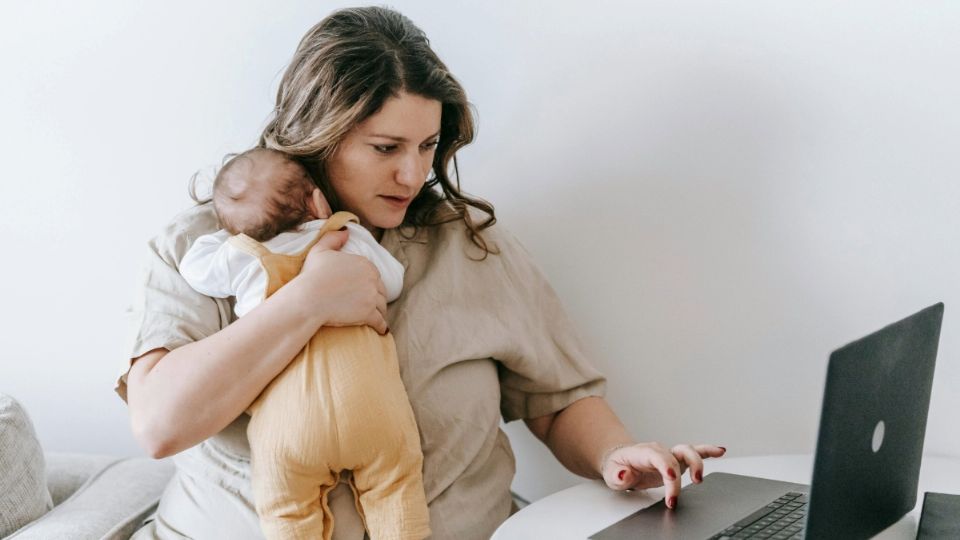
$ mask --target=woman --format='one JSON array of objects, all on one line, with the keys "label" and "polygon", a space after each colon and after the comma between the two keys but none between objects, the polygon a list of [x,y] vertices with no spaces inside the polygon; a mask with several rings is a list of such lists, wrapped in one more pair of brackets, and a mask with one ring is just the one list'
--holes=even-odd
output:
[{"label": "woman", "polygon": [[[602,397],[605,379],[588,364],[554,293],[516,240],[495,224],[493,206],[461,193],[447,173],[456,151],[473,140],[473,123],[463,90],[429,46],[425,35],[403,15],[381,8],[339,10],[307,32],[281,82],[274,112],[259,144],[300,157],[334,209],[351,211],[406,268],[403,295],[387,309],[380,277],[366,259],[338,252],[346,233],[327,235],[310,253],[300,275],[243,318],[235,321],[229,303],[196,294],[180,278],[176,265],[195,238],[218,227],[210,204],[201,204],[182,214],[150,244],[150,257],[134,313],[138,323],[128,372],[118,381],[118,392],[128,400],[134,436],[155,457],[175,455],[178,471],[165,492],[155,517],[138,532],[137,538],[261,538],[251,497],[245,409],[321,326],[367,324],[381,332],[394,332],[402,374],[419,427],[424,455],[424,481],[434,538],[487,538],[511,512],[509,488],[514,471],[513,455],[498,422],[521,418],[569,470],[588,478],[602,478],[614,490],[665,484],[668,506],[676,506],[680,476],[688,467],[695,482],[701,481],[704,458],[722,456],[721,447],[681,445],[669,449],[633,440]],[[362,539],[363,531],[349,491],[340,486],[331,493],[335,538]]]}]

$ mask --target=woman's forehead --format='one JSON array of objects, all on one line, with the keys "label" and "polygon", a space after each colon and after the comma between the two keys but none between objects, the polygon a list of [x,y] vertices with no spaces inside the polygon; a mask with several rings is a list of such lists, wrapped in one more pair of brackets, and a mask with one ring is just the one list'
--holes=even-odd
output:
[{"label": "woman's forehead", "polygon": [[379,111],[362,122],[357,127],[357,131],[363,136],[375,136],[387,138],[402,142],[412,141],[419,142],[439,132],[442,106],[437,100],[403,92],[398,96],[387,99]]}]

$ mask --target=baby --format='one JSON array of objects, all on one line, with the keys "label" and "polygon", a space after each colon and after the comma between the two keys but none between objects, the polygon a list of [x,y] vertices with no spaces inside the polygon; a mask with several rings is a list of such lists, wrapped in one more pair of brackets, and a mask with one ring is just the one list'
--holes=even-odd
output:
[{"label": "baby", "polygon": [[[382,336],[368,326],[321,327],[290,364],[264,390],[248,409],[251,419],[248,426],[254,499],[264,534],[268,539],[331,538],[333,523],[326,497],[339,481],[342,470],[353,470],[349,483],[371,539],[421,539],[431,534],[422,480],[422,455],[417,427],[400,374],[394,342],[390,335]],[[311,247],[327,232],[348,228],[350,238],[340,251],[366,256],[379,270],[390,302],[400,296],[404,269],[350,213],[340,212],[330,217],[330,208],[301,164],[281,152],[256,147],[234,157],[223,166],[214,181],[213,202],[223,230],[198,238],[180,263],[180,272],[195,290],[211,297],[236,297],[235,312],[240,318],[298,274]]]}]

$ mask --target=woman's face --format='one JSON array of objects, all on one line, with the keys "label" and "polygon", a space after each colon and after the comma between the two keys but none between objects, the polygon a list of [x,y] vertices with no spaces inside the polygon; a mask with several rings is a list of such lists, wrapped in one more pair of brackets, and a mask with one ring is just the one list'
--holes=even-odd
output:
[{"label": "woman's face", "polygon": [[346,134],[332,157],[327,162],[326,169],[329,182],[344,208],[358,216],[362,224],[376,234],[379,230],[397,227],[401,224],[408,207],[425,182],[430,172],[439,135],[442,108],[440,101],[402,92],[398,97],[389,98],[378,112],[356,126]]}]

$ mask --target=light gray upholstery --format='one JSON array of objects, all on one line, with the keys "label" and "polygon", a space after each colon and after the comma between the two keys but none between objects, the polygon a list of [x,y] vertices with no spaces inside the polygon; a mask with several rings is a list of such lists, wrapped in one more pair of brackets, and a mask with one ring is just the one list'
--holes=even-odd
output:
[{"label": "light gray upholstery", "polygon": [[44,540],[54,538],[77,539],[127,539],[147,515],[155,509],[160,495],[173,473],[174,467],[171,461],[142,458],[124,458],[96,455],[52,453],[48,455],[49,470],[48,481],[55,498],[61,502],[46,514],[14,533],[6,540]]},{"label": "light gray upholstery", "polygon": [[174,471],[173,461],[142,458],[127,458],[93,454],[43,453],[26,411],[11,397],[0,394],[0,537],[17,540],[69,539],[74,540],[127,539],[139,525],[155,508],[161,494]]},{"label": "light gray upholstery", "polygon": [[110,464],[118,460],[118,456],[113,456],[98,454],[46,452],[47,486],[50,492],[54,505],[59,505],[82,486],[89,478]]},{"label": "light gray upholstery", "polygon": [[6,535],[47,512],[53,505],[46,483],[44,456],[35,434],[33,426],[27,414],[18,402],[9,396],[0,393],[0,536]]}]

